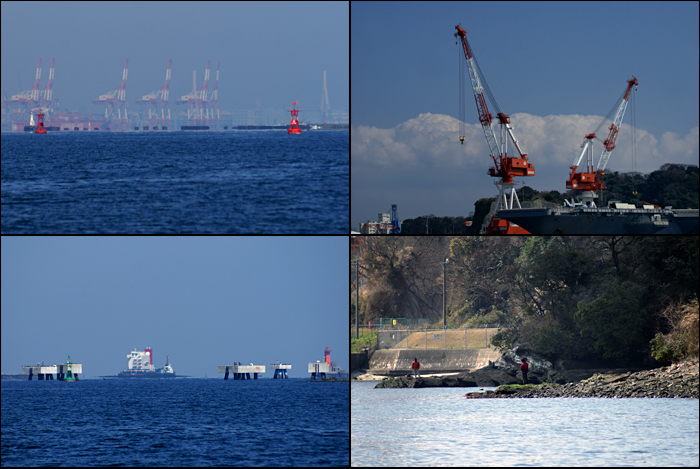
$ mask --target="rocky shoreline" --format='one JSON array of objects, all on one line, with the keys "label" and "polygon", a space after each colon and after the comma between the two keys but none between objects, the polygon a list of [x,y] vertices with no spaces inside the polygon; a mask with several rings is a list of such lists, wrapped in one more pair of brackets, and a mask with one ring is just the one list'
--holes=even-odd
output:
[{"label": "rocky shoreline", "polygon": [[471,398],[500,397],[504,398],[513,397],[521,398],[544,397],[608,397],[612,398],[635,397],[700,398],[699,386],[700,366],[697,359],[684,362],[665,367],[642,371],[612,370],[594,374],[588,374],[586,379],[574,381],[566,378],[566,373],[543,367],[529,374],[529,381],[533,385],[523,386],[518,373],[510,366],[491,366],[470,372],[465,372],[450,376],[414,378],[410,376],[383,379],[375,388],[417,388],[440,387],[499,387],[494,391],[488,390],[484,392],[469,393],[464,397]]},{"label": "rocky shoreline", "polygon": [[488,391],[484,393],[469,393],[464,397],[505,397],[526,398],[549,397],[593,397],[616,398],[642,397],[651,398],[700,398],[700,367],[697,359],[686,362],[655,369],[633,373],[628,372],[618,375],[597,375],[577,383],[570,383],[562,385],[549,384],[513,389],[506,386],[499,387],[496,391]]}]

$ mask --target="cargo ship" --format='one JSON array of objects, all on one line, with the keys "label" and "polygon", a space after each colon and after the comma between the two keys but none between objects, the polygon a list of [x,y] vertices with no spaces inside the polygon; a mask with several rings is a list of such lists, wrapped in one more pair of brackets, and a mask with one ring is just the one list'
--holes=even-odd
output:
[{"label": "cargo ship", "polygon": [[151,348],[145,348],[142,352],[135,349],[127,355],[128,361],[128,369],[123,371],[118,374],[118,378],[160,378],[177,377],[172,367],[169,363],[169,357],[166,355],[166,365],[162,368],[156,369],[153,363]]},{"label": "cargo ship", "polygon": [[516,224],[532,234],[539,235],[565,234],[588,235],[637,234],[641,235],[662,234],[699,234],[699,209],[674,209],[670,207],[662,208],[644,204],[640,209],[634,205],[611,201],[605,209],[592,206],[559,206],[497,210],[497,217]]}]

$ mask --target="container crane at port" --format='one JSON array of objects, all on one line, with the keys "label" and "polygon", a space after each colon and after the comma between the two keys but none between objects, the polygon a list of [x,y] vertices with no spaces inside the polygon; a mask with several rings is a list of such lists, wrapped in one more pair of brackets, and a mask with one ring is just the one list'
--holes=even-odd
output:
[{"label": "container crane at port", "polygon": [[[496,211],[502,208],[510,210],[515,202],[520,209],[520,205],[514,186],[513,177],[535,176],[534,166],[528,161],[527,154],[515,136],[511,125],[509,116],[501,112],[488,86],[474,57],[472,49],[466,37],[467,32],[457,24],[455,36],[461,43],[481,124],[495,165],[488,170],[489,176],[500,178],[495,183],[499,188],[499,199],[497,203]],[[528,234],[525,230],[505,220],[501,220],[494,216],[489,224],[486,232],[490,234]],[[463,68],[464,62],[460,59],[460,140],[463,145],[465,137],[464,124],[465,117]],[[484,89],[489,96],[489,100],[496,111],[496,116],[500,125],[500,145],[493,127],[494,121],[484,96]],[[510,138],[517,152],[517,156],[508,156],[508,142]]]},{"label": "container crane at port", "polygon": [[[571,173],[566,183],[566,189],[577,189],[583,191],[581,198],[584,206],[596,207],[594,200],[597,196],[596,191],[606,188],[601,179],[610,156],[615,147],[615,144],[633,86],[638,87],[638,80],[633,76],[627,83],[626,89],[608,114],[593,132],[585,136],[581,151],[571,167]],[[609,135],[603,143],[604,147],[596,170],[593,169],[592,145],[593,139],[597,138],[596,134],[616,109],[615,116],[609,128]],[[577,172],[585,154],[587,158],[585,172]],[[567,201],[568,206],[574,204]]]},{"label": "container crane at port", "polygon": [[[217,125],[216,130],[221,130],[219,129],[220,121],[220,116],[218,100],[218,86],[219,78],[220,62],[219,60],[217,67],[215,87],[208,99],[207,104],[207,118],[210,123],[213,120],[215,120]],[[211,112],[211,118],[210,115],[210,110]]]},{"label": "container crane at port", "polygon": [[17,102],[17,113],[31,113],[34,109],[35,102],[38,102],[41,90],[39,90],[42,67],[42,59],[39,57],[37,66],[35,82],[31,89],[23,91],[11,97],[11,102]]},{"label": "container crane at port", "polygon": [[[193,70],[193,91],[186,95],[175,101],[176,104],[187,104],[188,121],[188,125],[209,125],[209,119],[208,114],[210,109],[207,107],[208,87],[210,72],[210,64],[211,60],[207,60],[206,65],[204,81],[203,85],[198,88],[196,86],[196,75]],[[204,111],[206,107],[207,119],[204,118]]]},{"label": "container crane at port", "polygon": [[48,83],[40,93],[40,97],[42,98],[43,106],[45,110],[47,115],[52,114],[53,112],[53,108],[52,89],[54,77],[55,58],[52,58],[51,61]]},{"label": "container crane at port", "polygon": [[[124,63],[123,75],[121,85],[116,89],[99,96],[97,100],[93,100],[92,102],[98,104],[104,102],[105,104],[105,120],[111,120],[111,123],[118,125],[114,130],[120,130],[127,131],[127,125],[126,90],[126,85],[128,73],[128,59],[126,59]],[[124,111],[124,117],[122,118],[121,113],[122,107]],[[116,109],[117,118],[113,117]]]},{"label": "container crane at port", "polygon": [[[165,84],[160,89],[143,96],[141,100],[134,101],[140,104],[148,103],[148,122],[151,130],[157,130],[160,121],[161,130],[170,130],[170,120],[171,122],[169,100],[169,85],[171,74],[171,67],[172,61],[170,58],[167,63]],[[167,120],[165,117],[165,107],[167,107],[168,113]],[[158,115],[160,109],[160,119]]]}]

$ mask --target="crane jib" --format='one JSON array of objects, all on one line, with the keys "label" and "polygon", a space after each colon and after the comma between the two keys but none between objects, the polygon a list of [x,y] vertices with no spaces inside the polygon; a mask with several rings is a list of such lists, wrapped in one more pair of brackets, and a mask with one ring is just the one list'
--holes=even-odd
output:
[{"label": "crane jib", "polygon": [[[586,136],[580,152],[573,166],[571,167],[572,171],[566,183],[566,189],[576,189],[584,191],[593,192],[607,188],[601,179],[615,145],[628,102],[632,87],[638,85],[638,80],[633,76],[631,80],[627,80],[627,86],[617,107],[613,121],[609,128],[609,133],[606,139],[603,143],[604,147],[602,153],[595,171],[593,169],[592,146],[592,139],[596,137],[595,132]],[[577,173],[578,168],[585,154],[586,156],[586,172]],[[612,108],[611,111],[603,120],[598,127],[599,128],[606,122],[608,118],[612,113]]]},{"label": "crane jib", "polygon": [[[527,154],[515,136],[508,116],[500,111],[480,70],[466,36],[466,31],[457,24],[455,37],[459,36],[473,92],[479,120],[482,126],[491,154],[494,158],[495,167],[489,170],[490,176],[501,177],[503,181],[511,181],[513,176],[534,176],[534,168],[527,160]],[[488,94],[490,101],[495,106],[501,130],[500,137],[500,145],[493,127],[493,115],[489,112],[489,108],[484,95],[484,90]],[[518,153],[518,158],[507,157],[508,140],[512,141]],[[460,113],[463,113],[462,94],[462,79],[460,79]],[[460,121],[463,121],[463,114],[460,114]],[[463,141],[463,135],[460,135],[460,140]],[[460,66],[461,73],[464,62]],[[498,155],[498,161],[494,155]]]}]

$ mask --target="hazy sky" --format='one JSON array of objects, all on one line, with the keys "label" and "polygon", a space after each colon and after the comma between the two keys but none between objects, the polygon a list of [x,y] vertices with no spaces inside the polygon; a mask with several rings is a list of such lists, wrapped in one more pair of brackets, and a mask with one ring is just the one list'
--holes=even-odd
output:
[{"label": "hazy sky", "polygon": [[[511,116],[515,132],[535,167],[536,176],[522,179],[533,189],[565,191],[565,183],[584,136],[595,128],[625,90],[627,80],[636,75],[640,85],[636,93],[637,171],[650,172],[669,162],[698,164],[699,42],[697,2],[446,2],[412,3],[352,2],[352,116],[351,120],[352,186],[352,227],[356,230],[360,221],[375,220],[378,212],[389,212],[392,204],[397,204],[401,220],[422,215],[468,215],[477,199],[497,195],[497,189],[486,172],[492,164],[468,80],[466,106],[467,137],[463,146],[458,139],[458,60],[465,61],[460,46],[455,45],[455,25],[461,23],[486,80],[501,110]],[[630,101],[607,171],[632,172],[631,139],[632,105]],[[603,144],[596,142],[594,165],[598,163]],[[602,141],[607,137],[607,126],[598,133]]]},{"label": "hazy sky", "polygon": [[328,99],[332,109],[348,108],[349,84],[349,2],[1,2],[2,26],[2,90],[10,97],[20,91],[30,89],[34,82],[38,57],[43,59],[41,89],[47,84],[51,57],[56,59],[53,97],[60,100],[61,110],[79,110],[98,113],[105,107],[90,103],[99,96],[120,86],[125,58],[130,60],[126,94],[130,109],[137,107],[134,101],[164,85],[168,58],[172,59],[171,102],[192,90],[192,70],[196,71],[198,88],[202,83],[207,59],[212,60],[209,90],[213,90],[217,63],[221,61],[218,97],[221,110],[255,109],[257,95],[264,109],[290,108],[294,99],[303,110],[320,108],[323,85],[323,70],[327,71]]},{"label": "hazy sky", "polygon": [[[217,366],[240,361],[244,364],[269,365],[278,361],[292,364],[291,377],[308,377],[307,363],[323,360],[323,350],[329,345],[332,360],[349,372],[347,320],[347,239],[337,237],[1,237],[2,271],[1,359],[3,373],[21,373],[21,366],[43,361],[48,364],[61,363],[70,355],[74,362],[83,364],[84,376],[114,375],[127,367],[127,353],[152,346],[156,368],[164,366],[167,354],[176,373],[183,375],[217,377]],[[265,378],[274,376],[268,367]]]}]

